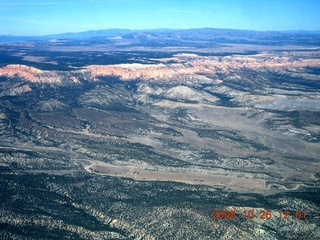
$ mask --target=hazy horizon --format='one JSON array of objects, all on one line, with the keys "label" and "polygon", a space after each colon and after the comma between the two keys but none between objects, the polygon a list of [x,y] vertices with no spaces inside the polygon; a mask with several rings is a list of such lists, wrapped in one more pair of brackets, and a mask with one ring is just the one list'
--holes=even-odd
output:
[{"label": "hazy horizon", "polygon": [[138,30],[159,29],[163,28],[172,29],[213,28],[267,31],[288,31],[305,30],[309,31],[320,30],[320,19],[318,15],[320,8],[320,1],[314,0],[284,0],[280,1],[272,0],[268,1],[232,0],[221,1],[203,0],[193,1],[187,0],[183,1],[173,0],[151,1],[141,0],[130,1],[126,0],[71,0],[67,1],[57,0],[18,0],[14,1],[0,1],[0,19],[2,23],[0,30],[0,35],[27,36],[39,36],[55,34],[80,32],[105,29],[127,29]]},{"label": "hazy horizon", "polygon": [[79,34],[89,32],[93,32],[119,30],[126,30],[134,32],[137,31],[159,31],[163,30],[174,31],[184,30],[209,29],[225,30],[238,31],[247,31],[268,32],[320,32],[320,30],[307,30],[303,29],[297,30],[257,30],[240,29],[224,28],[204,27],[198,27],[200,28],[159,28],[139,29],[118,28],[98,29],[92,29],[81,31],[73,31],[47,34],[31,35],[22,35],[4,34],[0,34],[0,36],[15,37],[42,37],[58,35],[73,34]]}]

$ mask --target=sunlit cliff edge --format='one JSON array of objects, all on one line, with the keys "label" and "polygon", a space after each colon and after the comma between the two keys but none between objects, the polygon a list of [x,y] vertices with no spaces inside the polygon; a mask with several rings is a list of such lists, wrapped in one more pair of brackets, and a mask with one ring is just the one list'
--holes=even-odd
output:
[{"label": "sunlit cliff edge", "polygon": [[306,53],[284,53],[277,55],[270,53],[263,53],[255,55],[243,56],[209,57],[185,54],[178,54],[171,58],[157,60],[162,63],[154,64],[142,64],[138,63],[128,64],[102,65],[94,65],[84,66],[81,70],[63,71],[57,71],[41,70],[30,66],[15,64],[8,65],[0,68],[0,76],[14,77],[16,75],[25,79],[31,82],[40,83],[60,83],[64,80],[75,83],[79,83],[79,74],[83,76],[82,79],[87,80],[93,80],[99,76],[113,76],[118,77],[122,80],[147,80],[151,79],[156,80],[188,80],[201,79],[205,80],[206,76],[220,74],[228,74],[233,73],[245,68],[254,70],[261,69],[271,70],[292,69],[310,67],[320,67],[320,60],[317,58],[318,52]]}]

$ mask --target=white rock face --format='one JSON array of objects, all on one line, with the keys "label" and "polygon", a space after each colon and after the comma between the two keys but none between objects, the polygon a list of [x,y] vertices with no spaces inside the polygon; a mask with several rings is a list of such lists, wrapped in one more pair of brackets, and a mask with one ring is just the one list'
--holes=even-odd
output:
[{"label": "white rock face", "polygon": [[24,93],[32,91],[32,90],[29,85],[24,85],[20,86],[14,87],[10,89],[6,89],[8,90],[2,92],[1,94],[0,92],[0,97],[7,96],[15,96],[20,95]]},{"label": "white rock face", "polygon": [[46,101],[39,102],[38,107],[38,109],[45,112],[49,111],[58,110],[64,110],[68,107],[65,104],[55,99],[50,99]]},{"label": "white rock face", "polygon": [[285,96],[277,96],[272,100],[274,101],[265,101],[258,103],[255,104],[254,107],[257,108],[267,109],[284,111],[301,110],[320,111],[320,109],[319,98],[312,99],[300,97],[298,98],[289,98]]},{"label": "white rock face", "polygon": [[185,86],[181,86],[181,85],[169,89],[163,93],[163,97],[164,96],[169,99],[187,101],[201,102],[205,101],[210,102],[214,102],[218,100],[217,98],[209,94],[202,91],[195,90]]}]

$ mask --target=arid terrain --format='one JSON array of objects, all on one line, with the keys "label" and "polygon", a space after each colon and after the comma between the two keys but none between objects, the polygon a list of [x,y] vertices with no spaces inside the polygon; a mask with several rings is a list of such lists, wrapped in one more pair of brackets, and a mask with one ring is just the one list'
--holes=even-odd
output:
[{"label": "arid terrain", "polygon": [[[320,160],[320,37],[318,33],[299,33],[263,32],[203,29],[197,30],[127,33],[79,40],[43,39],[1,43],[0,86],[0,195],[2,200],[0,208],[0,237],[7,239],[55,239],[59,237],[85,239],[320,239],[320,207],[319,202]],[[234,209],[237,213],[237,219],[213,219],[213,210]],[[257,217],[262,210],[271,210],[272,219],[243,218],[243,211],[255,210]],[[279,211],[290,210],[289,219],[281,219]],[[297,218],[296,211],[306,211],[306,218]]]}]

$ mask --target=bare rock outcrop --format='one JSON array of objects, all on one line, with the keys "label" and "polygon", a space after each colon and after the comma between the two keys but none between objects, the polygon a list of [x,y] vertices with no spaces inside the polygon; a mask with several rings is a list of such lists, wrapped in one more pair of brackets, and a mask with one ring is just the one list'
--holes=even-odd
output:
[{"label": "bare rock outcrop", "polygon": [[20,95],[24,93],[32,91],[32,90],[29,85],[25,84],[27,85],[17,86],[15,86],[11,88],[9,88],[0,93],[0,97],[7,96],[15,96]]},{"label": "bare rock outcrop", "polygon": [[48,70],[42,70],[32,67],[24,65],[16,64],[11,64],[0,68],[0,76],[3,76],[11,78],[18,76],[30,82],[37,83],[62,84],[63,82],[78,83],[80,82],[79,75],[82,79],[89,80],[91,79],[91,75],[85,70],[64,71]]},{"label": "bare rock outcrop", "polygon": [[262,53],[256,55],[244,56],[238,55],[221,57],[211,56],[210,57],[193,55],[190,58],[182,54],[178,54],[173,57],[161,61],[157,64],[140,64],[136,63],[130,64],[98,65],[92,65],[86,66],[81,69],[66,71],[55,71],[41,70],[36,68],[23,65],[13,64],[0,68],[0,76],[13,77],[17,75],[31,82],[44,83],[60,83],[66,81],[73,83],[80,83],[79,77],[86,80],[94,80],[100,76],[113,76],[125,81],[137,79],[142,80],[171,80],[193,84],[202,83],[211,83],[218,80],[218,75],[234,74],[245,69],[257,70],[260,69],[272,70],[283,69],[291,69],[309,67],[320,67],[320,62],[314,55],[306,56],[302,55],[294,56],[284,54],[276,55],[269,53]]},{"label": "bare rock outcrop", "polygon": [[14,77],[16,75],[25,79],[32,82],[45,83],[56,83],[61,82],[61,78],[53,71],[45,71],[32,67],[24,65],[15,64],[11,64],[4,67],[0,69],[0,76]]},{"label": "bare rock outcrop", "polygon": [[54,111],[65,110],[68,106],[60,101],[59,101],[55,99],[50,99],[46,101],[42,101],[38,103],[37,108],[40,111],[45,112]]},{"label": "bare rock outcrop", "polygon": [[186,86],[182,86],[180,85],[175,87],[174,87],[167,90],[163,95],[164,96],[168,99],[180,100],[184,101],[201,102],[205,101],[208,102],[214,102],[218,100],[219,99],[205,92],[193,89]]}]

